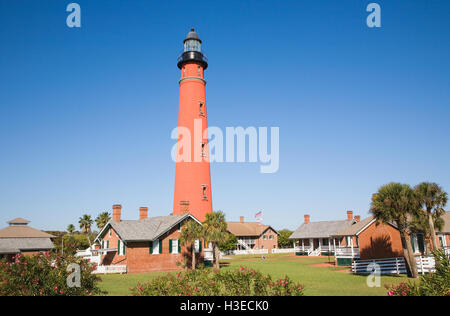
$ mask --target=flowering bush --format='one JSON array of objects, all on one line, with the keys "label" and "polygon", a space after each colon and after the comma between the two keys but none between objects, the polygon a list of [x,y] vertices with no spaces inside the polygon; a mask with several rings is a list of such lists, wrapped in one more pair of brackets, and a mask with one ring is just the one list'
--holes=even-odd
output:
[{"label": "flowering bush", "polygon": [[282,279],[274,281],[269,275],[263,275],[261,272],[242,267],[234,271],[217,271],[210,269],[191,270],[156,278],[148,283],[142,285],[138,283],[136,287],[132,289],[132,294],[136,296],[303,296],[303,287],[300,283],[291,282],[287,276]]},{"label": "flowering bush", "polygon": [[390,296],[450,296],[450,258],[441,250],[434,252],[434,256],[436,264],[436,272],[427,274],[422,276],[418,284],[407,283],[400,283],[399,285],[390,287],[388,294]]},{"label": "flowering bush", "polygon": [[[96,268],[87,261],[80,258],[70,257],[65,257],[55,254],[46,253],[35,256],[22,256],[19,254],[13,258],[12,262],[7,261],[6,259],[0,260],[0,296],[89,296],[103,293],[96,284],[102,280],[97,276],[90,273]],[[67,268],[70,263],[75,263],[79,265],[81,269],[80,282],[81,287],[69,287],[67,284],[67,279],[71,272],[67,273]]]}]

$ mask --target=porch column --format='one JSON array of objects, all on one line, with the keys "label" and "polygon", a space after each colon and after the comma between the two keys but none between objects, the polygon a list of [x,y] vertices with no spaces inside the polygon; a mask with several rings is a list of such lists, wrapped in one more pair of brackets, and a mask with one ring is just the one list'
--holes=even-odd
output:
[{"label": "porch column", "polygon": [[354,251],[353,240],[353,236],[350,236],[351,240],[350,238],[351,242],[351,248],[352,260],[354,257]]},{"label": "porch column", "polygon": [[304,252],[304,239],[302,239],[302,252]]}]

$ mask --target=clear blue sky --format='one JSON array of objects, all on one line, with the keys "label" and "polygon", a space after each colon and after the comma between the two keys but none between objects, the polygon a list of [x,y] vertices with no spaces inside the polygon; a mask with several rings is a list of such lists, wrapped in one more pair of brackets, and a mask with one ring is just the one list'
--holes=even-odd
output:
[{"label": "clear blue sky", "polygon": [[102,211],[110,211],[113,204],[122,203],[124,219],[137,219],[139,206],[149,206],[151,215],[166,215],[171,211],[174,185],[174,163],[170,157],[170,132],[177,125],[179,71],[175,64],[186,34],[193,25],[202,39],[210,64],[206,74],[209,124],[215,126],[280,126],[280,170],[275,174],[259,174],[259,164],[212,164],[213,207],[225,212],[229,220],[238,220],[240,214],[251,219],[258,210],[263,210],[264,222],[278,228],[295,228],[302,223],[304,213],[310,213],[312,220],[345,219],[345,210],[350,209],[363,216],[367,216],[371,194],[390,180],[414,184],[422,181],[435,181],[450,191],[450,88],[450,0],[378,1],[382,9],[382,28],[370,29],[365,25],[367,1],[248,1],[104,1],[78,0],[82,10],[82,29],[70,29],[65,25],[67,0],[0,0],[0,228],[9,219],[20,216],[32,221],[31,226],[43,229],[64,229],[85,213],[95,216]]}]

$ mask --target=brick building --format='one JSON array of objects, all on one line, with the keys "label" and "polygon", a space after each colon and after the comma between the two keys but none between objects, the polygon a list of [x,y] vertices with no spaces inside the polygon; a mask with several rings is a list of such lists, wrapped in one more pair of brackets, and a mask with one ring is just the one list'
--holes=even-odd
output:
[{"label": "brick building", "polygon": [[[347,211],[347,220],[343,221],[334,221],[310,222],[310,216],[305,214],[305,221],[290,237],[294,242],[298,255],[318,256],[323,255],[335,255],[338,265],[349,265],[355,259],[373,259],[403,257],[403,250],[401,236],[395,224],[391,223],[377,223],[376,219],[372,216],[361,220],[359,216],[353,217],[353,211]],[[437,232],[436,237],[438,242],[446,251],[450,253],[450,213],[446,212],[442,217],[445,223],[441,231]],[[419,231],[410,234],[413,250],[416,256],[427,252],[431,247],[431,241],[426,241],[423,233]]]},{"label": "brick building", "polygon": [[17,218],[8,222],[9,226],[0,230],[0,258],[5,257],[11,258],[19,253],[25,255],[34,255],[55,249],[52,240],[54,236],[39,230],[33,228],[27,225],[31,222],[22,218]]},{"label": "brick building", "polygon": [[229,232],[237,237],[238,242],[237,246],[237,250],[261,250],[266,249],[270,252],[278,247],[278,232],[270,226],[255,222],[245,222],[244,217],[240,217],[240,222],[227,222],[227,228]]},{"label": "brick building", "polygon": [[[144,207],[139,210],[139,220],[121,220],[122,207],[116,204],[113,208],[113,219],[104,227],[95,240],[100,246],[97,252],[101,254],[100,263],[103,266],[126,266],[126,273],[142,273],[146,272],[178,270],[182,269],[184,263],[190,260],[191,250],[188,246],[181,247],[179,240],[183,226],[188,220],[194,220],[201,224],[197,219],[190,214],[162,216],[156,217],[148,217],[148,209]],[[199,240],[195,244],[197,256],[197,262],[203,262],[203,242]]]}]

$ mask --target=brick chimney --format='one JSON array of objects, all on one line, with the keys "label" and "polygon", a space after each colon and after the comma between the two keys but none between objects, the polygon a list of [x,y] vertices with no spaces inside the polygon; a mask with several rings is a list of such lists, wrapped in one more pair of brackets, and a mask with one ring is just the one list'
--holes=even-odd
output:
[{"label": "brick chimney", "polygon": [[359,215],[355,216],[354,218],[356,222],[360,222],[361,218]]},{"label": "brick chimney", "polygon": [[117,222],[120,222],[121,220],[121,212],[122,206],[120,205],[113,205],[113,220]]},{"label": "brick chimney", "polygon": [[243,223],[244,223],[244,216],[240,216],[240,222]]},{"label": "brick chimney", "polygon": [[310,222],[310,215],[304,215],[304,223],[306,224]]},{"label": "brick chimney", "polygon": [[180,201],[180,209],[181,213],[188,213],[189,211],[189,201]]},{"label": "brick chimney", "polygon": [[147,218],[148,216],[148,208],[146,207],[140,207],[139,211],[140,215],[139,219],[142,220]]},{"label": "brick chimney", "polygon": [[353,220],[353,211],[347,211],[347,220],[349,221]]}]

